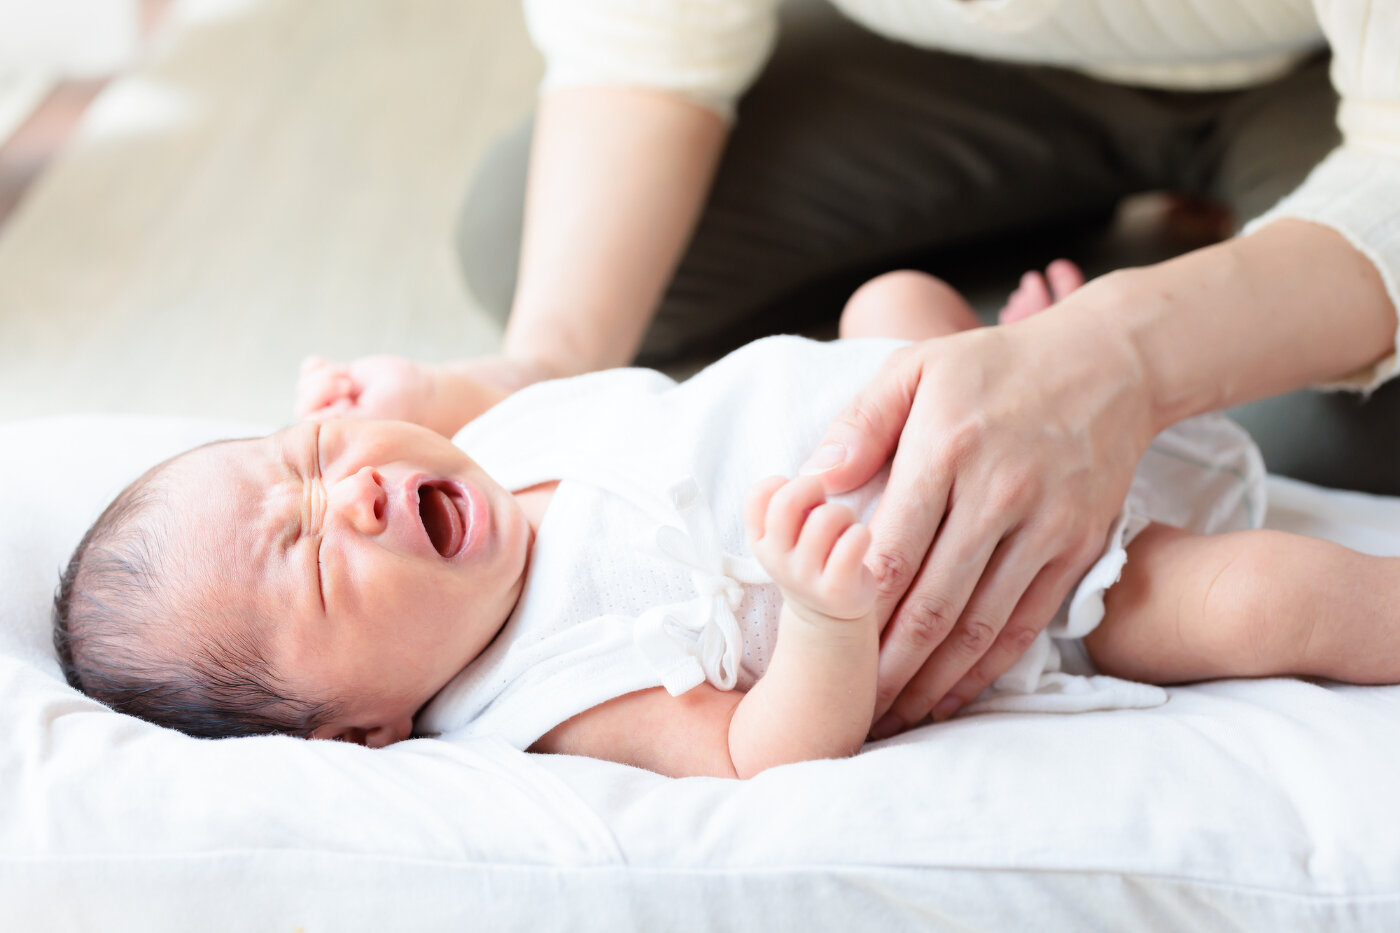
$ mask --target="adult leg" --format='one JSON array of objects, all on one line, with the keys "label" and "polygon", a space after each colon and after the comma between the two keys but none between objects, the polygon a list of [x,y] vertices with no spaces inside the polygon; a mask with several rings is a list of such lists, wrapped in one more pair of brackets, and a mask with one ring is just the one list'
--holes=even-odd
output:
[{"label": "adult leg", "polygon": [[1217,535],[1196,535],[1155,523],[1133,541],[1122,578],[1106,593],[1104,621],[1084,640],[1091,657],[1102,672],[1130,679],[1165,684],[1227,677],[1316,676],[1354,683],[1377,684],[1400,682],[1400,558],[1364,555],[1328,541],[1274,531],[1248,531]]}]

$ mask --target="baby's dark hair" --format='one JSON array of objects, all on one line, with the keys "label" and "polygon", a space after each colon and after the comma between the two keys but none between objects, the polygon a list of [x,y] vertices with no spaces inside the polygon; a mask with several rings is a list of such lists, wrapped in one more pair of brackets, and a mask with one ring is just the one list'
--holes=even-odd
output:
[{"label": "baby's dark hair", "polygon": [[[292,696],[266,662],[261,644],[247,626],[223,626],[215,615],[218,598],[188,600],[179,606],[171,599],[176,570],[168,528],[172,515],[165,502],[166,475],[179,456],[152,469],[121,492],[85,534],[62,574],[53,605],[54,644],[67,683],[118,711],[197,737],[215,738],[267,734],[308,735],[337,712],[331,704],[312,702]],[[197,590],[200,581],[181,580],[183,588]],[[198,629],[199,637],[178,637]]]}]

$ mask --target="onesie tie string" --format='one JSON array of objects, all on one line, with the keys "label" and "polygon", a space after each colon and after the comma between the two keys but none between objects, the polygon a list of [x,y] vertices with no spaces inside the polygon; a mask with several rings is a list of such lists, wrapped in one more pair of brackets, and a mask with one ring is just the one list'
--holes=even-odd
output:
[{"label": "onesie tie string", "polygon": [[756,561],[724,553],[719,545],[712,513],[695,480],[688,476],[667,490],[667,497],[682,527],[662,523],[646,551],[684,566],[689,572],[697,594],[690,600],[648,610],[635,622],[634,643],[672,696],[679,695],[707,680],[719,689],[730,690],[736,685],[743,637],[735,613],[744,595],[744,584],[768,583],[772,580]]}]

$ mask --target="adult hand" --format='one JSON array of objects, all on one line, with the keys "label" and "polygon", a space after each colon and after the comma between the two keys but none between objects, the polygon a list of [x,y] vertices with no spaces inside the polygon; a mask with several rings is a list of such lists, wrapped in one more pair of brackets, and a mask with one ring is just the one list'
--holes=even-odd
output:
[{"label": "adult hand", "polygon": [[878,612],[884,627],[873,737],[886,737],[927,718],[947,718],[1008,669],[1043,630],[1082,573],[1094,561],[1124,500],[1136,465],[1154,434],[1141,365],[1127,340],[1110,328],[1083,325],[1094,318],[1073,309],[1102,307],[1105,287],[1087,286],[1048,313],[1013,325],[969,331],[912,345],[893,354],[876,378],[833,423],[803,472],[818,475],[830,494],[866,483],[893,454],[889,483],[870,525],[874,541],[869,561],[879,584]]},{"label": "adult hand", "polygon": [[514,391],[551,375],[538,365],[504,356],[487,356],[457,362],[434,364],[422,363],[396,356],[374,355],[343,363],[312,356],[302,362],[297,390],[296,413],[302,419],[349,417],[405,420],[421,424],[450,437],[466,423]]}]

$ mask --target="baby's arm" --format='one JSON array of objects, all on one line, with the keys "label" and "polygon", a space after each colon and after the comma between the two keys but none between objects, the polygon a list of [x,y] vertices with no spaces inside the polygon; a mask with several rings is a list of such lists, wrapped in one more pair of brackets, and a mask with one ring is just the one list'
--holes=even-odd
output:
[{"label": "baby's arm", "polygon": [[777,643],[765,676],[747,693],[719,690],[706,682],[675,698],[658,687],[625,695],[581,713],[550,731],[532,746],[532,751],[583,755],[621,762],[671,776],[747,777],[779,764],[852,754],[859,749],[871,725],[877,668],[878,628],[873,612],[875,589],[873,575],[862,565],[870,534],[845,507],[823,503],[821,486],[809,477],[789,483],[778,478],[758,485],[751,496],[745,514],[756,552],[785,594]]}]

